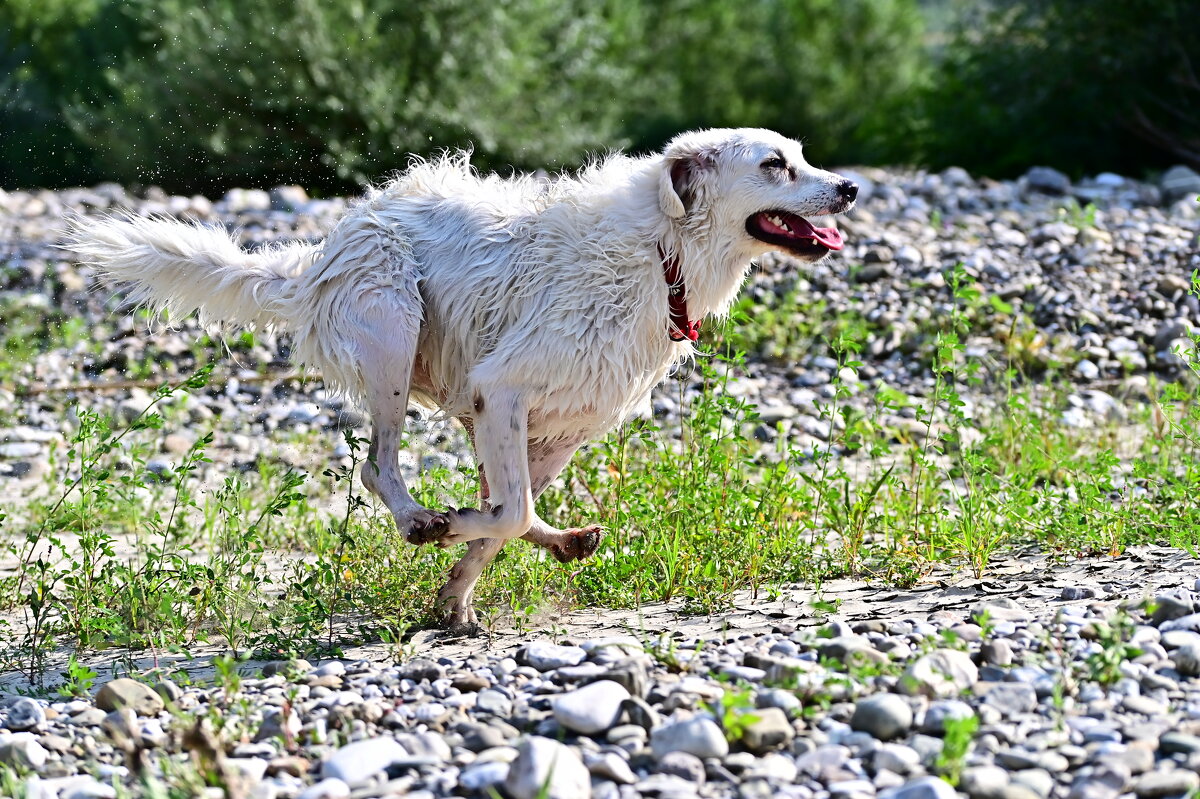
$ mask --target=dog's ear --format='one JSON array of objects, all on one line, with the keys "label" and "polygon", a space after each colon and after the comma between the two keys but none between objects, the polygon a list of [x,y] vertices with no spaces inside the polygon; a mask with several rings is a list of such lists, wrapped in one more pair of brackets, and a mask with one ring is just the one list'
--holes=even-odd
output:
[{"label": "dog's ear", "polygon": [[712,148],[698,149],[681,147],[677,145],[669,149],[665,156],[659,183],[659,195],[660,207],[668,217],[678,219],[691,211],[700,195],[707,175],[716,166],[717,154]]}]

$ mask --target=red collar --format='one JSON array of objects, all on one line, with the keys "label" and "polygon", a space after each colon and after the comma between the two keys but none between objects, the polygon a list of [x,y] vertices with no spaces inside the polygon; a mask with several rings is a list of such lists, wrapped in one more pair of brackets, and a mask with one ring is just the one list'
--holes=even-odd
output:
[{"label": "red collar", "polygon": [[679,342],[686,340],[696,342],[699,337],[700,320],[689,320],[686,298],[686,287],[680,271],[678,255],[667,256],[660,245],[658,250],[663,266],[664,277],[668,287],[669,326],[668,335],[672,341]]}]

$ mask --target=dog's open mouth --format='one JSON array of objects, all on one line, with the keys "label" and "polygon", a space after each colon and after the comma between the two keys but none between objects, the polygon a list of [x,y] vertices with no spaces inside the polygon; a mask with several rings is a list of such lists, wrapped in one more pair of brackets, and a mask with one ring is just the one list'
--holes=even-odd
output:
[{"label": "dog's open mouth", "polygon": [[757,213],[746,220],[746,230],[753,238],[800,256],[815,257],[843,248],[843,239],[841,233],[835,228],[818,228],[800,216],[782,211],[773,210]]}]

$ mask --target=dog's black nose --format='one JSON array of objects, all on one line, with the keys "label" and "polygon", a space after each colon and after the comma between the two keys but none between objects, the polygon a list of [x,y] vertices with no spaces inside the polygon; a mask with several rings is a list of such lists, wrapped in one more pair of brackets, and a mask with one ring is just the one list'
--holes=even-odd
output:
[{"label": "dog's black nose", "polygon": [[837,187],[839,195],[847,202],[851,202],[855,201],[858,192],[858,188],[857,184],[849,180],[843,180]]}]

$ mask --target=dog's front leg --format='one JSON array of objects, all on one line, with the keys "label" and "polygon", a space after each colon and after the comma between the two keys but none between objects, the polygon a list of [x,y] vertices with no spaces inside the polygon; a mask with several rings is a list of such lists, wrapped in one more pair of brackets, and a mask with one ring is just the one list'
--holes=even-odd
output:
[{"label": "dog's front leg", "polygon": [[[472,541],[463,557],[453,567],[448,581],[439,592],[436,607],[445,625],[452,628],[476,623],[476,615],[472,606],[475,587],[484,569],[508,541],[506,539],[486,538]],[[599,526],[565,531],[551,527],[535,515],[533,523],[523,538],[548,549],[559,560],[564,562],[586,558],[595,552],[602,536]],[[563,470],[583,439],[537,440],[526,445],[532,496],[536,499]],[[489,508],[491,497],[486,471],[481,464],[479,469],[481,500],[481,508]],[[474,428],[470,419],[461,419],[473,444],[475,440]]]},{"label": "dog's front leg", "polygon": [[449,531],[437,541],[441,545],[469,542],[484,538],[510,539],[521,537],[534,521],[534,508],[527,454],[528,406],[522,393],[514,388],[502,388],[476,396],[473,420],[476,453],[480,468],[487,475],[490,509],[461,509],[448,511]]}]

